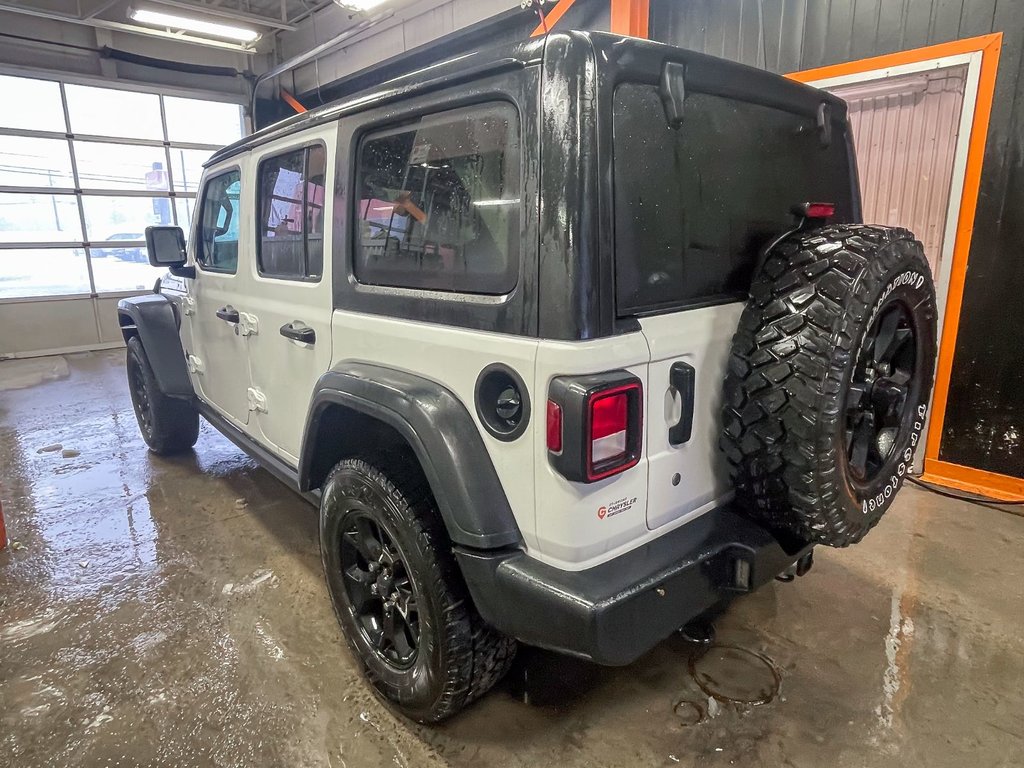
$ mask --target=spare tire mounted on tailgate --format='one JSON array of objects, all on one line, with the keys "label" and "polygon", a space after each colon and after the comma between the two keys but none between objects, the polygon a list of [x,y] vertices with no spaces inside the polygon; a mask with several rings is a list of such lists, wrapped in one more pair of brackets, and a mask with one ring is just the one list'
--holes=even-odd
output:
[{"label": "spare tire mounted on tailgate", "polygon": [[936,352],[936,300],[930,272],[921,244],[905,229],[858,225],[833,225],[794,233],[770,249],[754,282],[734,340],[725,385],[722,446],[728,458],[739,503],[748,513],[772,527],[787,530],[805,540],[841,547],[858,542],[882,517],[910,469],[926,418]]}]

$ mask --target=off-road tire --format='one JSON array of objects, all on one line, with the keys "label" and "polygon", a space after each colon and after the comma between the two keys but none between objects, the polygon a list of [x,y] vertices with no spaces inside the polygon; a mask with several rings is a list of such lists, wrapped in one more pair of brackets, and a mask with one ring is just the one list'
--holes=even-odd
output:
[{"label": "off-road tire", "polygon": [[[320,537],[323,566],[334,609],[347,641],[366,678],[383,699],[415,722],[434,723],[448,718],[493,687],[508,671],[515,656],[516,642],[488,627],[477,614],[451,550],[451,544],[427,482],[417,468],[406,462],[387,465],[387,472],[361,459],[346,459],[336,464],[323,485],[320,512]],[[355,508],[368,515],[388,533],[403,558],[419,608],[420,639],[413,664],[404,670],[393,666],[374,649],[356,620],[356,611],[345,588],[340,539],[347,517]]]},{"label": "off-road tire", "polygon": [[190,401],[169,397],[163,393],[158,384],[141,341],[136,335],[128,339],[126,361],[129,390],[141,434],[152,452],[162,456],[172,455],[191,449],[197,441],[199,432],[199,414]]},{"label": "off-road tire", "polygon": [[[789,532],[804,541],[843,547],[861,540],[891,504],[911,466],[925,420],[936,353],[936,301],[930,270],[921,245],[908,230],[866,225],[833,225],[793,234],[771,249],[755,281],[732,345],[724,391],[722,447],[727,457],[740,508],[772,528]],[[897,425],[887,432],[884,453],[875,442],[876,475],[857,477],[852,465],[860,469],[860,459],[847,458],[856,434],[848,419],[857,418],[856,402],[876,403],[874,391],[852,383],[856,368],[864,376],[863,359],[884,343],[874,338],[884,336],[876,323],[897,310],[915,332],[913,352],[900,352],[916,362],[898,411],[888,411]]]}]

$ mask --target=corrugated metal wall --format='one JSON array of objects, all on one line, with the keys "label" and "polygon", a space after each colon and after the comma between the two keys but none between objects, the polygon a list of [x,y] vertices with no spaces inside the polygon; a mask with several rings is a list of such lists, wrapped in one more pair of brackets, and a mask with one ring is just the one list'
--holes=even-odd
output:
[{"label": "corrugated metal wall", "polygon": [[1024,316],[1020,300],[1024,292],[1024,80],[1021,75],[1024,46],[1024,0],[651,0],[651,38],[783,73],[802,70],[1000,31],[1004,36],[984,164],[940,456],[943,460],[1024,479]]},{"label": "corrugated metal wall", "polygon": [[859,165],[864,220],[873,223],[904,226],[913,230],[923,244],[934,274],[938,276],[948,211],[951,179],[959,129],[967,70],[966,65],[827,89],[848,101]]}]

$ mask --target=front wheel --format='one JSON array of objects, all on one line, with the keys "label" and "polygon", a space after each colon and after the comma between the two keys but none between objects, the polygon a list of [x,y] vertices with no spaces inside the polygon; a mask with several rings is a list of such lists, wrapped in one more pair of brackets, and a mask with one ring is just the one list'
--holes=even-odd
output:
[{"label": "front wheel", "polygon": [[150,450],[159,455],[170,455],[188,450],[197,442],[199,430],[199,414],[190,402],[166,396],[159,387],[140,339],[136,336],[129,339],[127,345],[127,375],[130,395],[141,433]]},{"label": "front wheel", "polygon": [[360,459],[342,460],[329,475],[322,491],[320,518],[321,554],[332,602],[346,638],[370,683],[383,698],[417,722],[437,722],[449,717],[494,685],[507,671],[515,654],[515,642],[485,626],[473,607],[451,552],[451,545],[423,476],[405,462],[398,462],[388,474]]}]

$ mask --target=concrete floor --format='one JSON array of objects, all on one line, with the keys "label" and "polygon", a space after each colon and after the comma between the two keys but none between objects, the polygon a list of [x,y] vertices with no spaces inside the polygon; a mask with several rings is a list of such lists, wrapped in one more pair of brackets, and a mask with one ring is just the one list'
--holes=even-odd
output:
[{"label": "concrete floor", "polygon": [[[340,636],[322,580],[315,512],[205,425],[194,454],[167,461],[148,454],[139,436],[124,382],[122,351],[27,363],[0,363],[0,380],[36,386],[0,392],[0,492],[10,537],[23,548],[0,552],[0,765],[18,766],[417,766],[848,766],[1022,766],[1024,754],[1024,518],[908,488],[867,542],[847,551],[819,550],[814,571],[792,584],[773,584],[737,602],[718,624],[718,647],[689,667],[693,647],[674,637],[628,669],[602,669],[531,651],[508,680],[464,714],[434,730],[414,726],[391,715],[362,684]],[[758,706],[716,702],[697,682],[732,700],[771,699]]]}]

